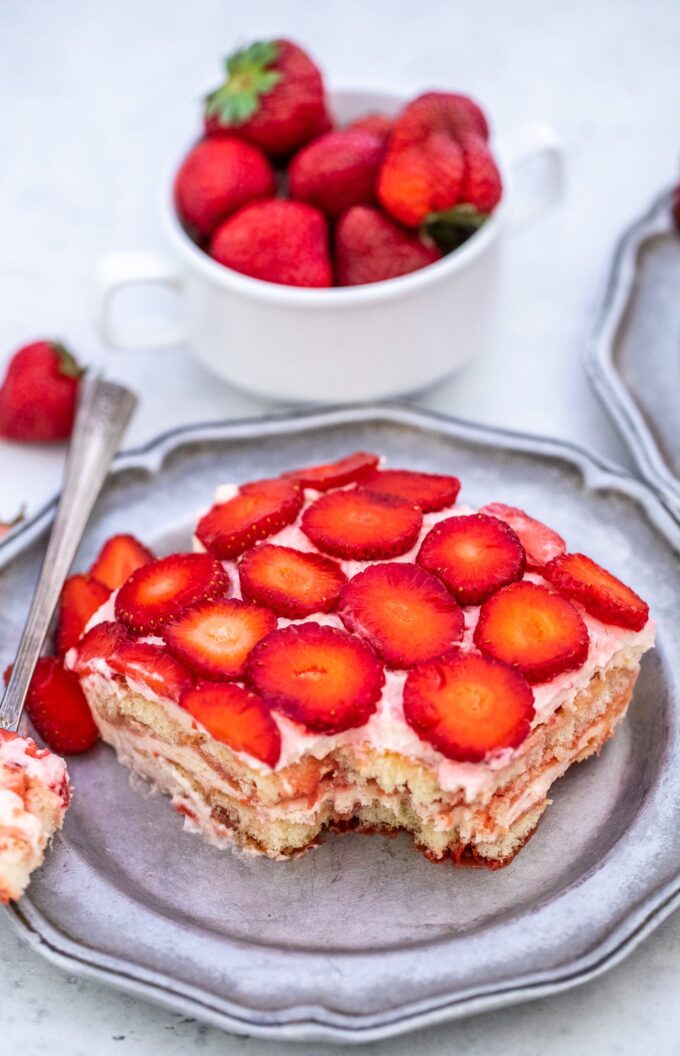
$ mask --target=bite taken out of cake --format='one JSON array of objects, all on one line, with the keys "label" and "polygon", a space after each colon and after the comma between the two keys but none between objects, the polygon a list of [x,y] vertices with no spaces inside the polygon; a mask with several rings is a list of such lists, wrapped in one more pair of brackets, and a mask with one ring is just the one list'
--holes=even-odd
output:
[{"label": "bite taken out of cake", "polygon": [[66,764],[61,758],[43,748],[39,748],[31,738],[0,729],[0,905],[20,898],[27,886],[32,872],[42,864],[45,850],[54,833],[61,828],[71,795]]},{"label": "bite taken out of cake", "polygon": [[569,553],[562,537],[521,510],[496,503],[476,511],[458,501],[460,484],[455,476],[386,468],[376,455],[361,451],[331,464],[292,471],[276,478],[218,488],[214,505],[196,520],[194,552],[146,561],[95,612],[83,637],[67,652],[66,665],[77,675],[101,734],[125,765],[168,795],[188,826],[215,844],[283,859],[308,851],[328,831],[408,831],[428,858],[495,867],[507,864],[532,834],[548,804],[551,785],[573,764],[599,751],[620,722],[631,699],[642,654],[654,644],[654,628],[646,605],[634,591],[583,554]]}]

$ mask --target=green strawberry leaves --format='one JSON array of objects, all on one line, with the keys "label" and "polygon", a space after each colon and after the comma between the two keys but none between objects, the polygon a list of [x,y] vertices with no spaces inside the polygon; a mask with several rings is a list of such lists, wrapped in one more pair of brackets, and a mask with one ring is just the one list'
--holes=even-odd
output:
[{"label": "green strawberry leaves", "polygon": [[81,377],[85,372],[75,358],[63,344],[59,342],[52,341],[50,344],[58,358],[59,372],[63,375],[70,378],[77,379]]},{"label": "green strawberry leaves", "polygon": [[442,253],[447,254],[458,248],[480,228],[488,218],[488,214],[479,211],[473,206],[469,204],[460,204],[449,209],[428,214],[421,225],[421,237],[430,244],[434,243]]},{"label": "green strawberry leaves", "polygon": [[220,87],[207,96],[205,112],[207,118],[215,117],[220,125],[227,126],[243,124],[258,111],[261,96],[271,91],[280,81],[282,77],[281,72],[270,68],[279,57],[279,46],[274,40],[255,43],[244,49],[237,51],[226,60],[227,79]]}]

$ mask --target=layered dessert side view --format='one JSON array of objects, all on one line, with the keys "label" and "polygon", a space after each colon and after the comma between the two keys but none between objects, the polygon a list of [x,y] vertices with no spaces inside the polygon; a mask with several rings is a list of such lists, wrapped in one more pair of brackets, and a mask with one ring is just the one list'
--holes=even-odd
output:
[{"label": "layered dessert side view", "polygon": [[[373,454],[358,452],[332,464],[286,473],[282,477],[218,488],[214,506],[196,520],[194,552],[155,558],[130,536],[110,540],[107,600],[91,598],[84,634],[64,648],[66,675],[77,677],[99,732],[125,765],[168,796],[188,827],[214,843],[285,860],[318,844],[325,830],[408,831],[429,859],[498,867],[509,863],[535,829],[548,804],[551,785],[573,764],[599,751],[627,712],[643,653],[654,645],[654,628],[647,606],[634,591],[583,554],[568,552],[561,536],[517,508],[494,503],[476,511],[458,502],[459,481],[452,476],[388,468]],[[97,569],[77,579],[89,583]]]},{"label": "layered dessert side view", "polygon": [[27,886],[32,872],[42,864],[45,849],[55,832],[61,828],[71,795],[66,765],[63,760],[46,749],[38,747],[32,739],[0,729],[0,905],[20,898]]}]

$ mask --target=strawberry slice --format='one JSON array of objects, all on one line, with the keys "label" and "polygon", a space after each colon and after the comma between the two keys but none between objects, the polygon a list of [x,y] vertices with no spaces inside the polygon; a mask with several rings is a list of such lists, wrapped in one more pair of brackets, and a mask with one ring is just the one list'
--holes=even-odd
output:
[{"label": "strawberry slice", "polygon": [[83,691],[76,676],[64,668],[59,660],[53,657],[43,657],[38,660],[26,698],[26,710],[35,728],[50,748],[61,754],[79,754],[91,748],[98,740],[99,732],[95,724]]},{"label": "strawberry slice", "polygon": [[109,589],[102,583],[88,574],[76,574],[67,579],[62,590],[55,644],[57,655],[62,658],[68,650],[78,642],[89,620],[110,595]]},{"label": "strawberry slice", "polygon": [[363,480],[363,485],[372,491],[397,496],[417,505],[424,513],[438,511],[455,504],[461,485],[458,477],[396,469],[382,470],[376,469]]},{"label": "strawberry slice", "polygon": [[582,617],[569,600],[546,587],[528,582],[517,582],[504,587],[483,603],[474,635],[475,644],[483,652],[520,670],[531,683],[549,681],[560,673],[577,669],[586,661],[589,648],[589,635]]},{"label": "strawberry slice", "polygon": [[215,505],[200,519],[195,535],[208,551],[222,560],[234,558],[257,542],[279,531],[294,521],[302,506],[302,491],[296,482],[283,479],[270,479],[242,485],[236,496],[224,503]]},{"label": "strawberry slice", "polygon": [[238,568],[242,594],[245,599],[256,602],[269,608],[278,615],[292,619],[301,618],[314,613],[331,611],[347,578],[336,562],[319,554],[306,552],[271,544],[261,544],[248,552],[242,557]]},{"label": "strawberry slice", "polygon": [[438,579],[411,563],[373,564],[357,575],[343,588],[337,612],[347,629],[368,639],[389,668],[408,668],[439,657],[461,639],[464,629],[464,613]]},{"label": "strawberry slice", "polygon": [[141,683],[155,695],[178,702],[181,694],[193,684],[192,676],[182,665],[162,648],[151,643],[139,642],[117,623],[105,622],[95,626],[84,636],[78,645],[76,658],[73,668],[75,674],[81,677],[100,671],[102,660],[114,674],[126,677],[135,682]]},{"label": "strawberry slice", "polygon": [[518,508],[499,503],[492,503],[481,508],[479,512],[495,517],[507,523],[516,533],[526,553],[527,569],[539,570],[552,559],[566,550],[566,544],[563,538],[555,531]]},{"label": "strawberry slice", "polygon": [[236,684],[203,682],[183,694],[179,704],[202,724],[211,737],[225,744],[234,751],[246,753],[273,768],[279,759],[281,747],[281,738],[279,728],[261,698],[252,691]]},{"label": "strawberry slice", "polygon": [[247,658],[254,645],[277,627],[277,620],[272,611],[234,598],[207,602],[193,607],[163,629],[168,651],[197,675],[214,680],[236,679],[242,676]]},{"label": "strawberry slice", "polygon": [[501,586],[521,578],[525,567],[525,554],[517,535],[505,522],[483,514],[475,514],[449,518],[438,523],[424,539],[416,559],[419,565],[439,578],[461,605],[475,605],[480,603]]},{"label": "strawberry slice", "polygon": [[97,670],[97,662],[102,660],[106,662],[116,649],[119,643],[132,640],[126,631],[118,624],[112,621],[99,623],[84,635],[77,644],[76,657],[73,666],[74,673],[79,676],[85,676]]},{"label": "strawberry slice", "polygon": [[129,534],[118,534],[108,539],[104,544],[90,570],[90,575],[97,579],[111,590],[118,589],[136,569],[154,560],[154,554],[133,536]]},{"label": "strawberry slice", "polygon": [[405,719],[421,739],[429,743],[449,759],[462,762],[479,762],[498,750],[517,747],[527,737],[534,714],[533,695],[530,685],[521,673],[504,664],[489,657],[461,651],[444,659],[414,668],[406,678],[403,702]]},{"label": "strawberry slice", "polygon": [[310,730],[329,734],[364,725],[375,709],[384,683],[383,670],[371,647],[362,641],[338,629],[309,622],[276,630],[255,647],[248,660],[247,671],[249,679],[268,705],[281,711],[290,718],[305,725]]},{"label": "strawberry slice", "polygon": [[193,683],[190,673],[175,659],[157,645],[141,642],[122,636],[107,659],[107,664],[113,672],[135,682],[142,683],[145,688],[160,697],[178,702],[182,693],[191,687]]},{"label": "strawberry slice", "polygon": [[184,609],[203,601],[223,596],[228,592],[230,581],[220,562],[208,554],[174,554],[168,557],[156,560],[137,569],[121,588],[116,598],[115,609],[117,618],[133,633],[146,634],[157,632],[164,624],[181,614]]},{"label": "strawberry slice", "polygon": [[585,555],[578,553],[565,553],[554,558],[542,571],[543,576],[558,590],[567,597],[578,602],[592,615],[603,622],[636,631],[643,630],[649,617],[649,607],[632,589]]},{"label": "strawberry slice", "polygon": [[403,499],[358,488],[347,491],[339,491],[324,495],[305,510],[301,524],[302,530],[319,549],[333,556],[348,559],[362,560],[385,559],[403,555],[416,544],[422,523],[422,513],[417,507]]},{"label": "strawberry slice", "polygon": [[287,472],[283,474],[284,477],[296,481],[302,488],[308,488],[323,492],[335,488],[342,487],[351,483],[361,481],[378,465],[379,459],[377,455],[367,452],[360,451],[349,455],[333,463],[323,464]]}]

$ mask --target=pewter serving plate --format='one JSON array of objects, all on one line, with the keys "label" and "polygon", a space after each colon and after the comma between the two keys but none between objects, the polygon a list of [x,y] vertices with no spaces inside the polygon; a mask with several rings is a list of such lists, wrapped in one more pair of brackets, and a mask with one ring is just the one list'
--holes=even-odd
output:
[{"label": "pewter serving plate", "polygon": [[671,215],[672,191],[667,191],[657,199],[647,214],[625,232],[615,252],[610,277],[588,352],[587,365],[596,389],[631,450],[643,474],[676,515],[680,518],[680,235],[674,226]]},{"label": "pewter serving plate", "polygon": [[[554,789],[554,802],[534,836],[510,866],[497,872],[432,864],[414,850],[408,837],[333,836],[304,858],[282,864],[220,852],[182,830],[180,818],[162,797],[145,797],[134,789],[109,748],[103,747],[69,764],[76,794],[62,833],[22,902],[8,912],[34,949],[70,972],[89,976],[231,1031],[280,1039],[366,1041],[554,992],[587,980],[617,962],[680,902],[680,732],[677,719],[680,678],[680,529],[648,487],[569,445],[483,429],[393,404],[183,429],[118,458],[93,515],[76,567],[86,567],[107,535],[131,530],[160,550],[189,545],[191,512],[207,505],[218,482],[256,478],[363,447],[385,453],[393,465],[458,473],[465,500],[474,505],[494,500],[518,504],[554,525],[576,549],[586,550],[634,585],[650,603],[658,624],[658,649],[646,657],[628,718],[599,758],[575,767]],[[52,512],[48,508],[0,547],[0,662],[9,662],[26,610]]]}]

